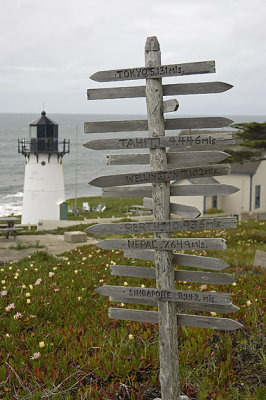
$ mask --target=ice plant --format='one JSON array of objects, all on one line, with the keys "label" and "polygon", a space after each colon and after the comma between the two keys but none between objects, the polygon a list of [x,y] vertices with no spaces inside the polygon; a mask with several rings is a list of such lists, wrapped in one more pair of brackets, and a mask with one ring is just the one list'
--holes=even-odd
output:
[{"label": "ice plant", "polygon": [[2,296],[6,296],[8,292],[5,290],[4,290],[0,292],[1,297]]},{"label": "ice plant", "polygon": [[18,319],[22,317],[23,316],[22,313],[18,312],[14,315],[13,319],[14,317],[14,319]]},{"label": "ice plant", "polygon": [[5,306],[5,309],[8,313],[10,310],[15,308],[15,307],[14,303],[9,304],[6,308]]},{"label": "ice plant", "polygon": [[49,276],[50,278],[54,276],[55,275],[54,272],[49,272]]},{"label": "ice plant", "polygon": [[39,277],[34,284],[36,286],[40,285],[40,284],[42,281],[41,277],[40,279]]},{"label": "ice plant", "polygon": [[41,348],[45,347],[45,343],[42,341],[40,342],[39,343],[39,347]]},{"label": "ice plant", "polygon": [[207,289],[207,285],[203,284],[205,285],[201,285],[200,288],[201,292],[202,291]]},{"label": "ice plant", "polygon": [[30,359],[34,360],[38,359],[41,355],[39,352],[35,352],[30,358]]},{"label": "ice plant", "polygon": [[129,340],[133,340],[134,339],[134,335],[133,334],[129,334],[128,336]]}]

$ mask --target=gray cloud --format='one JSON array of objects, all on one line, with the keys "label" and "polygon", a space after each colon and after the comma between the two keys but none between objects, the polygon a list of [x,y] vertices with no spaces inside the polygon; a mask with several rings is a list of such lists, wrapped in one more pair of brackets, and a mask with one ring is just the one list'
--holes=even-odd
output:
[{"label": "gray cloud", "polygon": [[[137,0],[133,1],[121,0],[103,0],[99,2],[88,0],[48,0],[44,3],[33,0],[2,0],[0,19],[0,112],[39,112],[43,100],[51,113],[63,112],[98,113],[114,112],[145,113],[145,103],[142,99],[136,100],[132,99],[90,102],[86,101],[86,88],[92,87],[119,86],[117,83],[100,84],[89,80],[89,76],[99,70],[140,66],[144,64],[144,44],[147,36],[156,35],[161,45],[163,63],[171,63],[201,61],[215,59],[218,73],[214,74],[164,79],[166,83],[219,80],[230,83],[236,86],[230,92],[217,95],[191,96],[180,98],[180,113],[191,114],[265,114],[265,64],[266,55],[264,42],[266,34],[265,21],[266,5],[264,0],[225,0],[221,1],[205,0],[189,0],[185,1],[171,0]],[[129,84],[145,84],[141,80]],[[123,82],[119,85],[129,85]]]}]

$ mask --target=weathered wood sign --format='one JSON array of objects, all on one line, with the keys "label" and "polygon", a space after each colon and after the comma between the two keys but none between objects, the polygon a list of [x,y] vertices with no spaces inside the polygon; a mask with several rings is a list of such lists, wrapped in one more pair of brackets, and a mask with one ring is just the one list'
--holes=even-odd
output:
[{"label": "weathered wood sign", "polygon": [[93,225],[86,229],[87,232],[97,235],[106,234],[134,234],[138,233],[161,232],[188,231],[202,230],[213,229],[224,229],[235,228],[238,220],[234,217],[217,217],[215,218],[201,218],[185,220],[179,219],[181,220],[155,221],[134,222],[114,223],[105,223],[97,224]]},{"label": "weathered wood sign", "polygon": [[[220,93],[228,90],[232,88],[232,85],[222,82],[203,82],[199,83],[191,83],[179,84],[163,85],[163,96],[178,95],[202,94],[215,93]],[[126,98],[130,98],[145,97],[146,86],[134,86],[132,87],[103,88],[97,89],[87,89],[87,96],[88,100],[107,99]]]},{"label": "weathered wood sign", "polygon": [[[230,166],[221,164],[205,165],[210,162],[218,162],[228,157],[227,153],[214,150],[234,143],[232,133],[214,132],[209,133],[165,136],[165,130],[212,128],[225,127],[232,123],[231,119],[220,117],[183,118],[164,119],[164,113],[176,111],[179,104],[176,98],[163,102],[163,96],[177,94],[181,95],[211,93],[217,93],[230,89],[231,85],[220,82],[210,82],[162,85],[162,78],[166,77],[215,72],[214,61],[181,64],[161,65],[160,47],[156,37],[147,38],[145,49],[145,67],[130,68],[96,72],[91,78],[100,82],[139,79],[146,79],[146,86],[88,89],[88,99],[97,99],[146,97],[147,120],[88,122],[84,124],[84,133],[148,131],[148,137],[133,137],[113,139],[93,140],[85,144],[87,148],[96,150],[117,149],[149,149],[149,154],[110,155],[108,159],[109,165],[150,164],[150,171],[106,176],[102,176],[92,180],[89,184],[103,188],[103,195],[107,197],[138,196],[149,196],[153,198],[144,200],[145,207],[153,209],[153,221],[130,222],[111,224],[99,224],[86,229],[93,234],[137,234],[153,232],[154,238],[106,239],[98,242],[97,246],[104,249],[115,249],[124,250],[124,256],[154,261],[154,268],[119,265],[111,266],[111,274],[119,276],[128,276],[138,278],[156,279],[156,288],[117,286],[103,286],[95,290],[99,293],[109,297],[111,301],[152,306],[157,306],[158,312],[109,308],[109,318],[159,323],[159,333],[161,400],[176,400],[181,398],[179,386],[177,326],[190,326],[228,330],[239,329],[243,325],[229,319],[204,316],[181,314],[180,310],[193,310],[208,312],[230,313],[238,309],[231,301],[230,294],[204,291],[178,290],[176,282],[184,281],[211,284],[231,284],[236,280],[232,275],[200,271],[173,270],[175,264],[216,271],[227,268],[228,264],[224,261],[216,258],[186,254],[182,254],[182,250],[222,250],[226,248],[225,240],[221,238],[171,238],[171,232],[210,229],[225,229],[235,227],[236,218],[218,218],[196,219],[200,212],[194,207],[170,203],[170,196],[228,195],[239,190],[233,186],[220,184],[174,185],[170,186],[170,181],[225,175],[230,172]],[[183,220],[170,220],[172,212],[189,219]],[[166,153],[166,148],[175,148],[175,153]],[[130,186],[149,183],[153,185]],[[181,253],[173,253],[173,250],[181,250]]]},{"label": "weathered wood sign", "polygon": [[199,167],[191,167],[176,169],[172,169],[156,171],[151,171],[117,175],[105,176],[100,177],[96,178],[89,182],[91,185],[101,187],[107,187],[121,185],[134,185],[140,183],[155,183],[168,182],[174,180],[179,180],[196,178],[205,177],[226,175],[230,173],[231,168],[229,164],[218,164],[216,165],[211,165]]},{"label": "weathered wood sign", "polygon": [[[171,303],[174,304],[178,307],[179,311],[188,311],[193,310],[203,312],[213,312],[225,314],[231,313],[240,309],[231,303],[227,304],[215,304],[195,302],[192,301],[190,302],[180,300],[176,300]],[[160,305],[158,304],[165,304],[165,302],[158,301],[158,300],[145,297],[134,298],[133,296],[129,297],[116,295],[114,296],[109,296],[109,300],[113,302],[142,305],[155,307]]]},{"label": "weathered wood sign", "polygon": [[152,137],[123,138],[117,139],[107,139],[93,140],[84,144],[84,147],[94,150],[123,149],[139,149],[148,148],[152,149],[170,147],[181,148],[179,149],[188,148],[196,148],[204,146],[215,148],[223,146],[233,145],[234,143],[231,132],[227,134],[217,134],[213,135],[209,134],[195,135],[178,135],[174,136]]},{"label": "weathered wood sign", "polygon": [[[170,192],[171,196],[206,196],[221,195],[226,196],[239,191],[239,189],[231,185],[223,184],[195,184],[191,185],[172,185],[170,188]],[[108,187],[102,189],[102,195],[107,198],[114,197],[137,197],[152,196],[152,186],[144,185],[143,186],[125,187]]]},{"label": "weathered wood sign", "polygon": [[[227,158],[231,155],[225,152],[216,150],[210,151],[193,151],[172,152],[167,154],[167,165],[169,168],[174,167],[190,165],[190,166],[203,165],[207,163],[214,162],[218,162]],[[125,155],[107,155],[107,165],[141,165],[150,163],[150,154],[127,154]]]},{"label": "weathered wood sign", "polygon": [[[194,271],[178,270],[174,270],[174,276],[176,281],[182,281],[203,283],[214,284],[231,284],[237,280],[231,275],[223,273],[214,273],[202,271]],[[156,278],[155,268],[143,267],[130,266],[122,265],[112,265],[110,267],[111,275],[122,276],[135,277],[152,279]]]},{"label": "weathered wood sign", "polygon": [[228,293],[207,292],[203,291],[177,290],[166,290],[155,288],[143,288],[124,286],[119,286],[105,285],[94,290],[99,293],[106,296],[122,296],[126,298],[131,298],[140,299],[144,298],[153,299],[159,301],[165,301],[193,303],[216,304],[227,305],[231,305],[231,295]]},{"label": "weathered wood sign", "polygon": [[166,65],[150,66],[122,69],[102,71],[97,72],[89,77],[91,79],[100,82],[104,82],[124,80],[146,79],[151,78],[158,78],[176,76],[189,75],[194,74],[215,73],[215,61],[205,61],[203,62],[198,62],[178,64]]},{"label": "weathered wood sign", "polygon": [[97,246],[103,249],[118,249],[116,250],[130,249],[171,250],[225,250],[226,248],[225,240],[221,238],[192,238],[194,239],[188,238],[183,239],[181,238],[176,239],[172,238],[167,239],[106,239],[98,242]]},{"label": "weathered wood sign", "polygon": [[[177,322],[178,326],[185,326],[207,328],[223,330],[234,330],[239,329],[243,327],[239,322],[226,318],[208,317],[195,315],[181,314],[177,313]],[[155,311],[150,311],[136,310],[116,308],[109,308],[109,317],[113,319],[124,320],[129,320],[142,322],[159,323],[159,313]]]},{"label": "weathered wood sign", "polygon": [[[172,261],[174,266],[175,265],[188,266],[198,268],[212,270],[222,270],[230,266],[226,262],[220,259],[211,257],[199,256],[187,254],[175,253],[174,252]],[[133,258],[150,261],[155,261],[155,251],[145,250],[131,250],[128,249],[124,251],[124,256],[129,258]]]},{"label": "weathered wood sign", "polygon": [[[98,133],[117,132],[140,131],[148,131],[148,120],[127,120],[125,121],[108,121],[86,122],[84,124],[84,133]],[[221,117],[200,117],[198,118],[173,118],[165,120],[165,129],[168,130],[184,129],[207,128],[219,128],[224,127],[230,125],[233,121],[227,118]]]}]

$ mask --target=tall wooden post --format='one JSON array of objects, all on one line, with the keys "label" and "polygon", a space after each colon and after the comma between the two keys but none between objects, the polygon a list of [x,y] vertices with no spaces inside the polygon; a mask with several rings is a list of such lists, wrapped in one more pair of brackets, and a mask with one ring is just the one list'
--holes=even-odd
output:
[{"label": "tall wooden post", "polygon": [[[177,329],[176,306],[174,302],[162,302],[158,301],[159,321],[159,343],[160,365],[160,374],[161,394],[162,400],[179,400],[180,396]],[[149,136],[153,137],[160,136],[165,136],[165,123],[163,113],[163,91],[161,78],[153,79],[146,79],[146,98]],[[174,270],[172,263],[172,251],[155,251],[155,263],[157,287],[160,289],[175,289]],[[164,221],[170,219],[170,183],[153,183],[152,193],[154,212],[154,219],[157,221]],[[145,67],[161,66],[161,59],[160,46],[156,37],[150,37],[146,39],[145,54]],[[150,149],[150,158],[151,170],[163,170],[167,169],[166,148],[159,148],[157,149]],[[168,233],[155,233],[154,237],[163,239],[171,235]]]}]

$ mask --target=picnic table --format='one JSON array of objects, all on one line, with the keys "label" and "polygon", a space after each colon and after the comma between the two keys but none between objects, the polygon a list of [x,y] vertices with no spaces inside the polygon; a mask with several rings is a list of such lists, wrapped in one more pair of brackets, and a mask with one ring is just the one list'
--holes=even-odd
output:
[{"label": "picnic table", "polygon": [[15,227],[15,222],[19,222],[19,218],[13,217],[0,217],[0,232],[4,233],[6,236],[6,238],[9,238],[9,235],[12,234],[14,238],[15,241],[16,239],[17,232],[22,230],[24,229],[16,226]]}]

